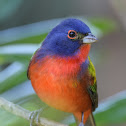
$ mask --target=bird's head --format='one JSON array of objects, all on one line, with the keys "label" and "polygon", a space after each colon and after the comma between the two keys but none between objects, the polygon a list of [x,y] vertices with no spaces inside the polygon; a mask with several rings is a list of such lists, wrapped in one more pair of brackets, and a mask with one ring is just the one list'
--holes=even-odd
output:
[{"label": "bird's head", "polygon": [[97,39],[96,38],[91,32],[89,28],[86,24],[81,21],[77,19],[71,19],[71,18],[63,21],[58,25],[54,28],[52,30],[48,35],[42,45],[41,48],[46,49],[44,50],[48,51],[53,54],[63,56],[71,56],[78,52],[78,51],[82,45],[90,44],[96,42]]}]

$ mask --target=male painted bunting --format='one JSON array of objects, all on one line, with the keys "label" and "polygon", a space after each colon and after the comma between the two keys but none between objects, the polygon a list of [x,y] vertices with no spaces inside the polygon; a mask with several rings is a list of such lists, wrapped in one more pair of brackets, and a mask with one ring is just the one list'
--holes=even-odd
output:
[{"label": "male painted bunting", "polygon": [[79,125],[80,126],[84,126],[85,123],[90,123],[91,126],[95,126],[95,122],[92,113],[98,105],[98,98],[97,91],[96,76],[95,69],[88,55],[90,50],[91,44],[92,43],[96,42],[96,38],[91,32],[89,28],[86,24],[79,20],[70,18],[63,21],[58,25],[54,28],[52,30],[47,36],[39,49],[36,51],[31,60],[28,69],[28,77],[31,81],[33,87],[35,91],[42,101],[43,101],[50,106],[63,111],[73,113]]}]

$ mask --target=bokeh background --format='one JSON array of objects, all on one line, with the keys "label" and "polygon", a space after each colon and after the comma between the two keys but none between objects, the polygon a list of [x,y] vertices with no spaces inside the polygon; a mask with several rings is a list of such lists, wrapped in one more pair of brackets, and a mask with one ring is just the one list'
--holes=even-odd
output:
[{"label": "bokeh background", "polygon": [[[98,85],[99,101],[99,105],[98,109],[94,113],[96,121],[97,126],[125,126],[126,124],[126,59],[126,1],[122,0],[65,0],[61,1],[57,0],[53,1],[49,0],[6,0],[0,0],[0,96],[8,100],[20,105],[25,108],[32,111],[47,106],[39,100],[31,86],[30,82],[27,78],[26,71],[31,57],[34,52],[40,45],[40,44],[44,39],[49,31],[61,21],[65,18],[70,17],[74,17],[80,19],[85,22],[89,25],[92,31],[97,37],[99,39],[98,43],[92,45],[90,56],[95,66],[96,70]],[[51,108],[47,108],[42,114],[46,118],[68,124],[72,126],[76,125],[73,117],[71,114],[65,113]],[[0,110],[0,126],[18,126],[22,125],[29,126],[29,122],[21,118],[15,116],[1,109]]]}]

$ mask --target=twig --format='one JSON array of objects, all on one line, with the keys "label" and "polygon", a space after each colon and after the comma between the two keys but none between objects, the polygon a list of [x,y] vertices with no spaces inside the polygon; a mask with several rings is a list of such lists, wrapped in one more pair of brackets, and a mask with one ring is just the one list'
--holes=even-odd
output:
[{"label": "twig", "polygon": [[[1,108],[17,116],[19,116],[25,119],[29,120],[29,115],[30,117],[31,112],[23,108],[18,105],[14,104],[13,103],[8,101],[1,97],[0,98],[0,108]],[[46,118],[42,118],[41,116],[40,121],[40,126],[67,126],[69,125],[65,125],[57,122],[47,120]],[[35,118],[34,122],[37,124],[37,118]]]}]

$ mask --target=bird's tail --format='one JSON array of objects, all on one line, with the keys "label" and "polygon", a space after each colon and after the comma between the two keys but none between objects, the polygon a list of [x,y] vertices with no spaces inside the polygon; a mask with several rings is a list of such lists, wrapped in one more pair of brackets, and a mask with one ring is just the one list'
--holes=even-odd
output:
[{"label": "bird's tail", "polygon": [[92,113],[91,113],[88,118],[88,119],[85,124],[84,126],[96,126],[94,118]]}]

